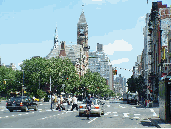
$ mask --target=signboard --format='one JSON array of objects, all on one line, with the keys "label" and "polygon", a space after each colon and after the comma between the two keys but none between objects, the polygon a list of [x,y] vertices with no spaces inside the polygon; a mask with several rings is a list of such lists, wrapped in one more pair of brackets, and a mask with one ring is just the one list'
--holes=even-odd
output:
[{"label": "signboard", "polygon": [[167,37],[169,30],[171,30],[170,25],[171,27],[171,20],[170,22],[171,14],[171,8],[160,8],[159,11],[158,19],[159,17],[161,21],[161,30],[163,30],[162,33],[162,42],[161,40],[162,46],[168,46]]}]

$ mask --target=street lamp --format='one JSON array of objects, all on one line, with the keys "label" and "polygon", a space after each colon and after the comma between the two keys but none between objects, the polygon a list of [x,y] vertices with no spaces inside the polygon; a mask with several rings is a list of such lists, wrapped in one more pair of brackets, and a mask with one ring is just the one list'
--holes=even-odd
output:
[{"label": "street lamp", "polygon": [[23,80],[22,91],[22,96],[23,98],[23,93],[24,81],[24,70],[22,70],[23,72]]}]

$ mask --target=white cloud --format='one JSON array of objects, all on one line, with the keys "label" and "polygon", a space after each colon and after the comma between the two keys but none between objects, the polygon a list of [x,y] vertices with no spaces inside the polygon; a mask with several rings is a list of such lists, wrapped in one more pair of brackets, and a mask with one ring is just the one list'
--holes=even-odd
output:
[{"label": "white cloud", "polygon": [[111,3],[112,4],[116,4],[121,0],[105,0]]},{"label": "white cloud", "polygon": [[122,0],[122,2],[125,2],[129,0],[127,0]]},{"label": "white cloud", "polygon": [[109,55],[113,55],[114,51],[131,51],[133,49],[131,44],[127,44],[129,43],[127,42],[122,39],[123,40],[115,40],[113,44],[109,43],[108,45],[104,45],[104,47],[103,48],[105,53]]},{"label": "white cloud", "polygon": [[124,58],[120,59],[111,61],[112,65],[124,63],[122,62],[128,62],[130,60],[127,58]]},{"label": "white cloud", "polygon": [[106,3],[105,0],[82,0],[82,2],[86,5],[90,4],[94,4],[103,5],[101,4]]},{"label": "white cloud", "polygon": [[98,8],[95,9],[102,9],[100,8],[96,7]]}]

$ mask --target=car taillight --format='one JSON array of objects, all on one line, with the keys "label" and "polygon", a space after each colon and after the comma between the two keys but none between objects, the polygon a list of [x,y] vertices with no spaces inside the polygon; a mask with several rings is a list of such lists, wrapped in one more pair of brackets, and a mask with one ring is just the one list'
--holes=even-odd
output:
[{"label": "car taillight", "polygon": [[9,103],[6,103],[6,107],[7,105]]},{"label": "car taillight", "polygon": [[83,106],[79,106],[79,108],[83,108]]},{"label": "car taillight", "polygon": [[95,107],[95,109],[99,109],[99,107]]},{"label": "car taillight", "polygon": [[20,102],[20,106],[23,106],[23,104],[24,103]]}]

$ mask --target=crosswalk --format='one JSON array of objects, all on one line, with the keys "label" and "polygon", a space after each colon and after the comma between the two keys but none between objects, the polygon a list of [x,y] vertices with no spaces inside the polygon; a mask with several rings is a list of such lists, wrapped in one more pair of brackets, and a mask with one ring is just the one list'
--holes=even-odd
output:
[{"label": "crosswalk", "polygon": [[140,119],[140,117],[138,117],[142,115],[138,114],[125,113],[111,112],[107,112],[103,115],[105,116],[116,117],[120,117],[134,119]]}]

